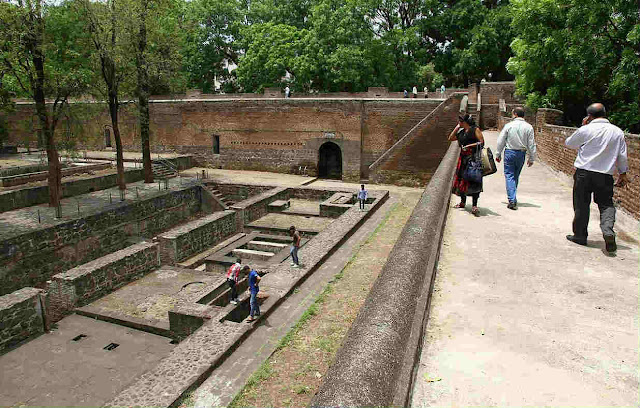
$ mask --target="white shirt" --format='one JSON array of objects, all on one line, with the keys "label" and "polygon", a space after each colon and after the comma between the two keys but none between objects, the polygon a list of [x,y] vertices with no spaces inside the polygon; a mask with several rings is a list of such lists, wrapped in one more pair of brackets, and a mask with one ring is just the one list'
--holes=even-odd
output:
[{"label": "white shirt", "polygon": [[413,94],[417,94],[418,92],[417,87],[414,86],[412,90],[413,92]]},{"label": "white shirt", "polygon": [[497,150],[496,154],[498,158],[501,157],[503,149],[506,149],[527,151],[529,155],[529,161],[533,162],[536,158],[536,147],[533,127],[522,118],[521,117],[517,117],[505,125],[498,138]]},{"label": "white shirt", "polygon": [[613,175],[616,169],[620,173],[626,173],[628,169],[627,148],[624,136],[624,132],[604,118],[598,118],[576,130],[565,142],[566,147],[578,150],[578,154],[574,163],[575,167],[580,169]]}]

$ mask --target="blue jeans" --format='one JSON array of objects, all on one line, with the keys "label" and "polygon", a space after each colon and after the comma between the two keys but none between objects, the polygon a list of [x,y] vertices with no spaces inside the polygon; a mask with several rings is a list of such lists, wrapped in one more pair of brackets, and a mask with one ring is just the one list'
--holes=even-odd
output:
[{"label": "blue jeans", "polygon": [[505,149],[504,158],[504,171],[506,183],[506,189],[509,203],[517,203],[516,193],[519,181],[519,177],[525,161],[526,152],[517,150]]},{"label": "blue jeans", "polygon": [[259,305],[257,299],[257,293],[259,292],[251,292],[250,299],[250,315],[253,319],[254,316],[260,316],[260,310]]},{"label": "blue jeans", "polygon": [[297,265],[299,265],[298,252],[298,247],[292,245],[290,249],[290,254],[292,258],[293,263],[294,263]]}]

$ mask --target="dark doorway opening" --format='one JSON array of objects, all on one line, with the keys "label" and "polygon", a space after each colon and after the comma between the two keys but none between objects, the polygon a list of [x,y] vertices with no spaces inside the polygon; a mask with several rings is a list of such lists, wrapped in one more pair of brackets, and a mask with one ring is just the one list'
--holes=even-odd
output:
[{"label": "dark doorway opening", "polygon": [[217,135],[213,135],[213,154],[220,154],[220,137]]},{"label": "dark doorway opening", "polygon": [[335,179],[342,179],[342,156],[340,148],[338,145],[332,142],[325,142],[320,148],[319,152],[318,175],[320,177]]},{"label": "dark doorway opening", "polygon": [[111,130],[107,127],[105,127],[104,130],[105,146],[108,147],[112,147],[111,140]]}]

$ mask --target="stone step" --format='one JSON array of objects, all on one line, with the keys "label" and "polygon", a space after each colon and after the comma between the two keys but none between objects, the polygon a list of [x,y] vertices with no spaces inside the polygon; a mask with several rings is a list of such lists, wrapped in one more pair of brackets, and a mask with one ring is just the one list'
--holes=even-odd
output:
[{"label": "stone step", "polygon": [[234,257],[240,257],[243,261],[247,259],[252,260],[262,260],[262,261],[270,259],[274,254],[273,252],[259,251],[260,250],[242,249],[238,248],[233,250],[232,253]]},{"label": "stone step", "polygon": [[255,240],[247,243],[247,249],[267,252],[276,253],[283,249],[288,247],[288,245],[283,243],[278,243],[263,241]]},{"label": "stone step", "polygon": [[268,205],[268,210],[271,211],[280,212],[290,207],[290,201],[288,200],[276,200],[269,204]]}]

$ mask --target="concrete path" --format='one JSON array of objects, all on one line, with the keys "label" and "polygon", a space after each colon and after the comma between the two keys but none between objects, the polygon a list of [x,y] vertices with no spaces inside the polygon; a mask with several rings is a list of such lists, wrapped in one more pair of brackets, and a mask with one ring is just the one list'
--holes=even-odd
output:
[{"label": "concrete path", "polygon": [[[0,357],[0,407],[100,407],[116,395],[134,379],[155,366],[175,348],[167,338],[77,315],[70,315],[58,322],[57,327],[50,332],[42,335]],[[112,342],[119,345],[109,351],[104,348]]]},{"label": "concrete path", "polygon": [[398,199],[391,196],[341,247],[265,320],[259,321],[259,325],[249,338],[243,342],[233,354],[223,362],[201,386],[195,390],[191,397],[180,405],[181,408],[189,407],[202,408],[224,407],[228,405],[236,394],[242,389],[250,376],[275,350],[281,339],[300,318],[322,291],[330,279],[341,271],[349,261],[360,243],[364,242],[375,229]]},{"label": "concrete path", "polygon": [[[466,210],[450,209],[434,290],[430,316],[412,401],[413,407],[517,407],[627,407],[639,405],[639,255],[637,222],[620,222],[616,225],[618,232],[618,255],[611,258],[603,253],[604,244],[599,228],[597,207],[593,206],[587,248],[566,241],[565,235],[571,233],[572,209],[571,179],[537,162],[533,167],[523,169],[518,193],[519,209],[515,211],[507,209],[502,164],[496,174],[486,178],[480,200],[481,218],[470,215],[470,201]],[[498,132],[485,132],[486,144],[495,149]],[[629,226],[635,228],[625,233],[620,229]],[[452,206],[459,201],[453,196]]]}]

